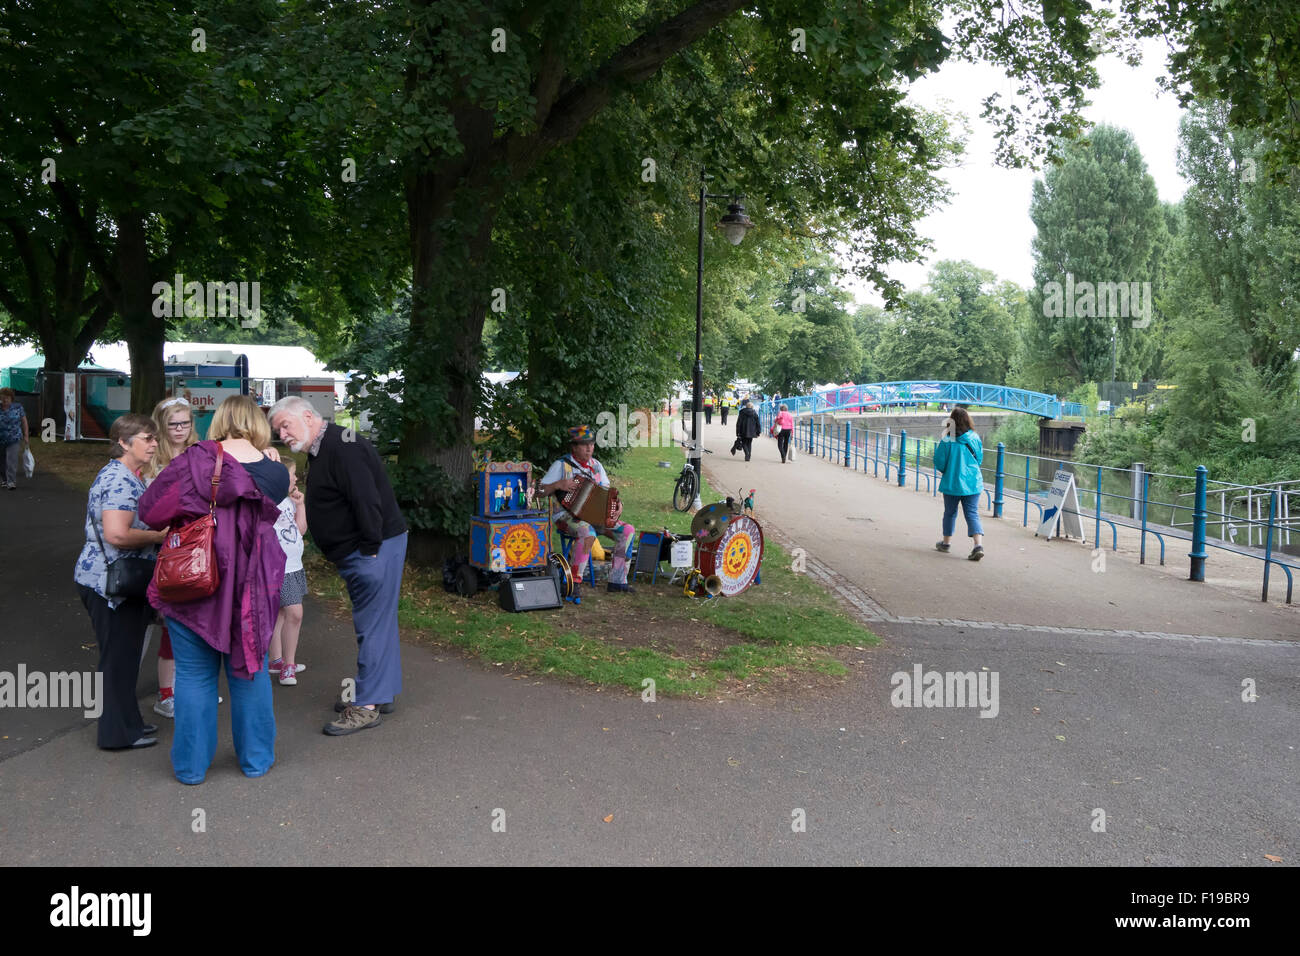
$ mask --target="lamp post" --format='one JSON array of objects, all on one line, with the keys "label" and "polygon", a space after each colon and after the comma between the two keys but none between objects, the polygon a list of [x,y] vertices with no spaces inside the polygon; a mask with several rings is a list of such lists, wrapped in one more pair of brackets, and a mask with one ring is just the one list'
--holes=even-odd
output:
[{"label": "lamp post", "polygon": [[705,209],[707,199],[728,200],[728,212],[718,223],[728,241],[733,245],[738,245],[743,239],[747,230],[753,226],[740,202],[743,196],[707,194],[705,182],[705,170],[701,167],[701,183],[699,197],[699,220],[697,266],[697,308],[695,346],[696,358],[693,375],[691,464],[696,478],[696,496],[692,507],[697,510],[703,505],[699,494],[702,487],[701,449],[702,437],[702,378],[703,374],[702,355],[702,286]]},{"label": "lamp post", "polygon": [[1117,373],[1117,326],[1113,325],[1112,328],[1112,382],[1115,381]]}]

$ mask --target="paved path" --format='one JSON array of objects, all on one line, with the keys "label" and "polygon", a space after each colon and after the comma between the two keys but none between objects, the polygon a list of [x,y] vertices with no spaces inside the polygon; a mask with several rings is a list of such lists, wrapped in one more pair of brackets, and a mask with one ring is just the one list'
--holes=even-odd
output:
[{"label": "paved path", "polygon": [[774,439],[756,438],[751,462],[726,454],[731,438],[717,423],[705,430],[706,445],[716,453],[705,457],[706,470],[716,488],[757,490],[756,512],[785,530],[796,543],[854,583],[883,606],[885,619],[913,620],[945,619],[1047,627],[1300,641],[1300,609],[1245,600],[1235,591],[1186,580],[1187,557],[1171,543],[1167,569],[1139,565],[1133,552],[1104,550],[1105,572],[1096,572],[1092,546],[1062,539],[1040,539],[1020,524],[1020,512],[1008,505],[1006,519],[992,519],[980,507],[986,534],[986,558],[977,564],[964,560],[971,547],[960,514],[951,554],[940,554],[933,546],[941,536],[942,499],[888,482],[806,454],[782,466]]},{"label": "paved path", "polygon": [[[171,777],[165,746],[134,754],[96,751],[92,726],[67,712],[0,712],[0,816],[0,860],[11,864],[138,865],[491,863],[1009,864],[1261,864],[1267,852],[1292,865],[1300,855],[1300,805],[1295,792],[1299,647],[1292,644],[1139,639],[1120,634],[906,623],[899,610],[957,616],[925,594],[977,591],[960,617],[1008,616],[1016,607],[1008,593],[987,584],[1007,550],[999,529],[981,566],[923,551],[932,530],[917,528],[911,576],[898,587],[864,568],[884,561],[887,537],[870,538],[853,561],[831,547],[834,523],[801,523],[820,468],[835,482],[834,467],[807,462],[786,466],[790,484],[778,488],[777,465],[714,462],[728,480],[754,474],[762,517],[813,549],[813,568],[878,613],[882,647],[847,654],[851,674],[842,689],[827,695],[762,702],[659,700],[531,678],[412,644],[403,647],[405,687],[399,712],[373,730],[338,740],[319,733],[340,679],[350,673],[352,629],[309,598],[302,656],[311,666],[296,688],[276,688],[277,764],[266,778],[247,780],[236,767],[225,714],[216,762],[202,787],[183,787]],[[86,666],[91,631],[70,584],[80,497],[39,479],[33,488],[0,495],[0,565],[7,575],[0,611],[0,671],[24,662],[68,668]],[[999,673],[999,716],[983,720],[973,709],[891,707],[891,674],[927,669]],[[883,486],[858,492],[863,510],[878,517],[905,494]],[[1193,617],[1147,611],[1139,624],[1206,633]],[[1125,624],[1124,618],[1070,620],[1059,614],[1034,623]],[[1257,680],[1258,702],[1240,701],[1242,679]],[[795,810],[806,812],[807,832],[790,829]],[[1096,809],[1107,813],[1107,832],[1092,832]],[[505,810],[506,833],[491,829],[496,808]],[[1261,631],[1236,629],[1228,637],[1269,637]],[[1033,595],[1031,612],[1058,607]],[[194,833],[196,810],[203,810],[207,831]]]}]

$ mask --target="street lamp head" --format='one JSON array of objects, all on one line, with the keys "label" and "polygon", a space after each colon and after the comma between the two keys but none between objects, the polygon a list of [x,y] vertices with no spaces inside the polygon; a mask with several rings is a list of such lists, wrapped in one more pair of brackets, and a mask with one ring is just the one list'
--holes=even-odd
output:
[{"label": "street lamp head", "polygon": [[718,222],[718,227],[722,229],[727,240],[733,245],[739,245],[748,230],[755,226],[746,214],[743,205],[738,201],[740,197],[733,197],[733,201],[728,206],[728,213]]}]

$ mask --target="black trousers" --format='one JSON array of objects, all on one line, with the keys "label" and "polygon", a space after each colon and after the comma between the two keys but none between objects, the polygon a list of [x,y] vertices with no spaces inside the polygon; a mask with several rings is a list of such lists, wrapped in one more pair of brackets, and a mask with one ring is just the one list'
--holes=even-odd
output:
[{"label": "black trousers", "polygon": [[786,461],[793,432],[791,429],[779,429],[777,436],[778,448],[782,462]]},{"label": "black trousers", "polygon": [[704,406],[704,412],[706,424],[711,424],[712,419],[713,409],[711,406]]},{"label": "black trousers", "polygon": [[727,423],[729,411],[729,407],[724,405],[721,409],[721,423],[724,427]]},{"label": "black trousers", "polygon": [[99,651],[98,671],[103,673],[103,693],[102,712],[98,720],[98,747],[105,749],[127,747],[144,735],[144,721],[139,710],[136,690],[145,633],[155,614],[145,597],[126,599],[115,610],[110,608],[106,600],[89,587],[78,585],[82,601],[88,611],[94,628]]},{"label": "black trousers", "polygon": [[734,450],[743,450],[745,455],[745,460],[749,462],[752,452],[752,438],[747,438],[737,437],[734,442],[732,448]]}]

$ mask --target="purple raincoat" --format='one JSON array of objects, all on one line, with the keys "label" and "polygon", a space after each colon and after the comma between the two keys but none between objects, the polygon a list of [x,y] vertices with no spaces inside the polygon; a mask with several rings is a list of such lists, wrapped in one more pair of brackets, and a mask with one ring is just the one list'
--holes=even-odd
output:
[{"label": "purple raincoat", "polygon": [[[217,496],[214,547],[219,575],[219,588],[212,596],[174,605],[162,600],[153,581],[148,587],[148,600],[156,610],[192,629],[217,651],[230,655],[234,675],[247,680],[260,669],[274,630],[286,560],[274,530],[279,508],[259,491],[243,465],[225,453]],[[208,513],[218,443],[205,440],[185,450],[164,468],[138,501],[139,519],[154,529],[182,526]]]}]

